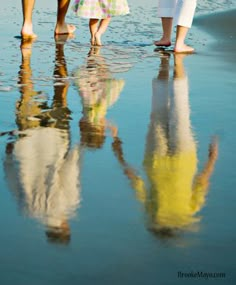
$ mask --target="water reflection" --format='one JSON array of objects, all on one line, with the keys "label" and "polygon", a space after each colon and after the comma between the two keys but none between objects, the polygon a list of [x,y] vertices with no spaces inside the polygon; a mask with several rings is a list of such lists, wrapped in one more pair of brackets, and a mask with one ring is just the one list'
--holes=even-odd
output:
[{"label": "water reflection", "polygon": [[116,79],[113,75],[104,57],[100,53],[100,47],[94,47],[90,49],[86,64],[80,67],[75,73],[77,80],[75,83],[79,91],[79,94],[81,98],[83,109],[83,115],[79,123],[81,136],[81,145],[92,149],[101,148],[105,141],[106,135],[106,131],[110,131],[112,137],[115,138],[118,131],[116,126],[106,119],[107,110],[117,101],[124,86],[125,82],[123,79]]},{"label": "water reflection", "polygon": [[44,93],[35,91],[32,76],[31,62],[32,42],[30,40],[22,42],[21,48],[22,58],[19,75],[19,83],[21,96],[16,106],[16,122],[19,130],[19,134],[14,143],[9,143],[6,148],[5,170],[7,179],[19,205],[21,211],[25,214],[38,220],[46,226],[46,234],[49,241],[63,243],[67,244],[70,240],[70,233],[69,220],[74,216],[80,200],[79,185],[79,147],[70,148],[70,130],[69,122],[71,113],[67,105],[67,93],[69,86],[67,75],[66,61],[64,55],[64,44],[66,39],[61,37],[56,39],[55,63],[54,76],[55,80],[54,85],[54,94],[51,107],[49,104],[49,100]]},{"label": "water reflection", "polygon": [[148,228],[160,238],[165,240],[169,238],[176,237],[184,230],[197,230],[200,218],[197,214],[202,208],[205,203],[209,184],[209,180],[214,168],[218,153],[218,144],[216,138],[212,139],[209,145],[209,153],[207,161],[199,174],[197,171],[197,147],[191,126],[190,115],[189,97],[188,78],[185,72],[183,62],[185,55],[174,55],[174,69],[173,78],[170,74],[170,54],[163,54],[161,57],[161,62],[157,78],[153,79],[152,85],[153,89],[152,106],[144,156],[143,165],[146,176],[146,180],[137,175],[133,167],[130,166],[125,159],[123,154],[121,141],[117,140],[113,147],[117,157],[124,170],[125,175],[129,178],[132,186],[136,193],[138,200],[144,203],[148,218]]}]

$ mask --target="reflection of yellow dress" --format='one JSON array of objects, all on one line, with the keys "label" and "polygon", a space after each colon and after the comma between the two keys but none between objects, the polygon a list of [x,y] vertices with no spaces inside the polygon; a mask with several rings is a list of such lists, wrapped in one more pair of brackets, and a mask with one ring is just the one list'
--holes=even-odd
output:
[{"label": "reflection of yellow dress", "polygon": [[120,94],[124,87],[125,83],[123,79],[117,79],[113,77],[106,64],[104,60],[101,56],[95,56],[88,59],[88,63],[76,71],[75,75],[78,79],[75,83],[79,91],[80,95],[82,99],[83,109],[83,113],[87,121],[94,125],[99,124],[105,117],[108,108],[112,106],[118,99]]},{"label": "reflection of yellow dress", "polygon": [[[117,100],[124,86],[124,80],[111,78],[112,79],[106,79],[103,83],[104,86],[102,86],[103,96],[105,95],[105,97],[99,98],[95,101],[90,94],[90,96],[91,100],[87,100],[82,97],[83,99],[83,103],[85,107],[84,110],[84,114],[89,121],[93,124],[96,124],[100,122],[100,119],[104,118],[106,115],[107,109],[113,105]],[[83,88],[79,89],[82,91],[82,95],[83,97],[84,92]]]},{"label": "reflection of yellow dress", "polygon": [[147,141],[145,156],[143,165],[149,182],[149,191],[146,191],[146,186],[144,182],[139,176],[132,180],[132,186],[136,189],[138,198],[146,204],[146,209],[151,219],[152,227],[158,229],[164,228],[173,229],[179,229],[188,228],[200,219],[194,215],[201,209],[205,201],[206,189],[208,185],[206,180],[200,180],[196,178],[197,166],[197,151],[190,125],[188,97],[188,89],[187,78],[174,80],[172,85],[170,80],[153,79],[153,99],[151,119]]},{"label": "reflection of yellow dress", "polygon": [[82,111],[83,115],[79,123],[80,129],[80,140],[81,146],[93,149],[98,149],[103,147],[106,137],[106,131],[108,130],[113,138],[117,136],[117,127],[106,119],[107,110],[118,100],[120,94],[123,89],[125,82],[123,79],[116,79],[110,70],[110,68],[103,57],[99,55],[100,49],[96,49],[92,48],[89,53],[86,64],[80,67],[75,73],[76,78],[75,83],[81,98],[83,110]]},{"label": "reflection of yellow dress", "polygon": [[192,152],[187,153],[183,153],[165,157],[156,155],[150,159],[146,156],[145,165],[146,172],[151,184],[150,194],[152,198],[148,206],[148,210],[153,217],[154,221],[161,227],[180,228],[189,225],[198,219],[193,217],[196,211],[197,205],[194,204],[199,202],[193,200],[193,194],[195,190],[193,185],[193,181],[196,171],[196,153]]}]

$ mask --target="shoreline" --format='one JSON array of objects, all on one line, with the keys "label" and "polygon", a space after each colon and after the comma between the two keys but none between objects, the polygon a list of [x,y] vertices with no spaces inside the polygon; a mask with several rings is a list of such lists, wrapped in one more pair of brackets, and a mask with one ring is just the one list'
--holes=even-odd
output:
[{"label": "shoreline", "polygon": [[232,9],[234,10],[229,10],[225,11],[212,13],[205,15],[196,16],[194,20],[194,26],[199,29],[200,29],[213,38],[213,42],[210,44],[210,48],[213,47],[215,51],[226,51],[235,53],[236,43],[236,33],[235,29],[236,21],[236,9]]},{"label": "shoreline", "polygon": [[201,15],[197,16],[194,20],[194,25],[195,25],[202,28],[209,33],[213,33],[212,34],[224,36],[225,38],[232,39],[236,40],[235,23],[236,25],[236,9],[232,10],[230,10],[219,12],[212,13],[205,15]]}]

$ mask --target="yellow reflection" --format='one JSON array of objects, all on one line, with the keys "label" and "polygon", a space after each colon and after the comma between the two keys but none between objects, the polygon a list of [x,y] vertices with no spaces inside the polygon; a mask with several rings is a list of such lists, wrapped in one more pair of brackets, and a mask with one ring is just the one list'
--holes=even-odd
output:
[{"label": "yellow reflection", "polygon": [[74,75],[78,78],[75,83],[78,88],[80,97],[81,97],[83,109],[83,115],[80,121],[81,145],[91,148],[101,148],[104,143],[107,129],[111,132],[112,137],[117,137],[117,127],[106,119],[107,110],[117,101],[124,86],[125,82],[123,79],[117,79],[113,76],[105,59],[100,53],[100,47],[92,47],[89,53],[86,64],[80,67]]},{"label": "yellow reflection", "polygon": [[16,112],[16,120],[19,130],[19,137],[11,147],[7,147],[8,153],[5,165],[6,172],[10,185],[16,196],[20,207],[26,215],[37,219],[46,226],[46,233],[48,240],[53,242],[68,243],[70,239],[70,234],[69,219],[74,216],[80,200],[79,185],[79,151],[78,147],[70,148],[70,141],[69,118],[70,111],[67,105],[67,94],[69,86],[69,82],[67,78],[67,72],[66,63],[64,55],[64,44],[66,39],[61,38],[57,38],[55,46],[56,50],[54,76],[54,95],[52,104],[50,107],[46,96],[41,92],[35,92],[34,87],[30,62],[32,49],[32,41],[22,42],[21,48],[22,56],[22,62],[19,74],[19,80],[21,97],[17,105]]},{"label": "yellow reflection", "polygon": [[195,229],[194,225],[200,221],[200,217],[196,215],[201,209],[205,203],[210,177],[212,173],[218,153],[218,144],[216,139],[213,139],[209,146],[209,153],[207,161],[202,171],[198,174],[197,167],[197,145],[192,131],[190,117],[189,94],[188,79],[184,69],[183,60],[186,55],[178,54],[174,55],[174,75],[170,76],[170,54],[163,54],[158,75],[152,82],[153,91],[152,106],[148,131],[146,139],[146,146],[143,164],[147,179],[146,181],[136,174],[133,168],[125,161],[120,141],[114,145],[114,150],[123,168],[126,175],[130,180],[139,200],[144,203],[149,219],[149,228],[159,236],[166,237],[174,236],[180,230]]}]

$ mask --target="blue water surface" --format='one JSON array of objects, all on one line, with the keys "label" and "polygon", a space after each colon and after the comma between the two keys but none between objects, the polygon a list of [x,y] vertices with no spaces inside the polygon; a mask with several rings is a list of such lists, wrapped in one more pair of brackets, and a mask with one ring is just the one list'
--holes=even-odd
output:
[{"label": "blue water surface", "polygon": [[[130,1],[131,15],[115,18],[103,38],[104,46],[97,48],[90,48],[87,21],[76,18],[70,10],[67,20],[77,26],[75,38],[60,37],[55,39],[53,35],[56,13],[56,1],[38,1],[35,6],[34,21],[38,40],[23,42],[18,38],[22,20],[20,3],[11,0],[4,3],[1,11],[0,72],[0,192],[1,215],[0,254],[0,284],[35,285],[58,284],[149,284],[194,284],[198,282],[212,284],[235,284],[235,187],[236,183],[234,171],[235,159],[234,151],[236,122],[235,117],[235,57],[231,49],[217,49],[216,38],[195,23],[189,35],[189,43],[195,46],[197,51],[195,55],[175,55],[171,52],[155,51],[152,42],[160,36],[161,27],[156,15],[156,1]],[[201,14],[232,9],[236,6],[233,1],[199,1],[196,17]]]}]

